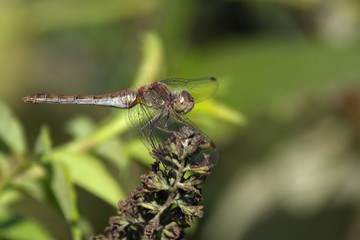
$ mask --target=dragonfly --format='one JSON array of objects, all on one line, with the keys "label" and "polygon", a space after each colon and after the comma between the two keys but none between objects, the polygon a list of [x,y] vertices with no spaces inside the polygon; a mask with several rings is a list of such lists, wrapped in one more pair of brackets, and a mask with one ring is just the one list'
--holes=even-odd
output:
[{"label": "dragonfly", "polygon": [[130,126],[135,130],[149,150],[156,149],[168,139],[172,133],[178,131],[184,126],[190,127],[195,132],[205,136],[206,140],[210,145],[207,151],[211,154],[210,162],[216,164],[218,159],[215,145],[212,140],[201,132],[186,116],[193,108],[195,104],[203,101],[213,96],[216,92],[218,85],[216,78],[211,77],[191,79],[179,78],[168,79],[151,83],[141,87],[136,90],[130,89],[126,89],[113,93],[94,95],[75,95],[53,94],[41,93],[29,95],[23,98],[23,101],[34,104],[42,103],[53,104],[81,104],[103,106],[124,109],[129,109],[127,118]]}]

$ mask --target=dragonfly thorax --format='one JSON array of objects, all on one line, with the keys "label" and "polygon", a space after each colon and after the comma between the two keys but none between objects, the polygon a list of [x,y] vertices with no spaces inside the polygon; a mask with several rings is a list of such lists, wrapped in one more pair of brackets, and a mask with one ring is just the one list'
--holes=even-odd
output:
[{"label": "dragonfly thorax", "polygon": [[170,105],[171,101],[171,93],[169,89],[163,84],[159,82],[155,82],[153,83],[145,86],[138,89],[138,94],[139,92],[138,98],[138,102],[148,107],[153,108],[159,110],[163,109]]},{"label": "dragonfly thorax", "polygon": [[160,82],[155,82],[145,86],[138,89],[138,102],[151,108],[162,111],[164,110],[169,112],[174,111],[179,114],[183,115],[191,111],[194,106],[194,99],[189,92],[185,91],[178,93],[174,93],[164,84]]}]

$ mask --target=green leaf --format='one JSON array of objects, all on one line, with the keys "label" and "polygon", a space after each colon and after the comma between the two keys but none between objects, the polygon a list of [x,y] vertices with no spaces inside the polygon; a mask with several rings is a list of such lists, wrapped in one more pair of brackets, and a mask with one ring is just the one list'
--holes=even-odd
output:
[{"label": "green leaf", "polygon": [[25,178],[25,181],[22,181],[19,185],[21,184],[21,188],[25,191],[31,196],[41,202],[44,202],[45,204],[46,198],[46,189],[44,189],[43,184],[40,180],[29,179],[27,182]]},{"label": "green leaf", "polygon": [[[20,192],[14,189],[5,189],[7,190],[3,190],[0,195],[0,206],[5,207],[3,206],[9,205],[15,202],[16,202],[22,198],[23,193]],[[0,212],[1,214],[1,210]]]},{"label": "green leaf", "polygon": [[40,240],[48,240],[53,238],[41,225],[36,222],[32,220],[23,218],[12,214],[1,208],[0,213],[0,239],[10,239],[33,240],[33,239]]},{"label": "green leaf", "polygon": [[93,147],[107,140],[128,130],[128,128],[125,119],[125,111],[118,111],[109,121],[105,123],[94,131],[91,135],[85,138],[81,139],[77,139],[61,147],[56,151],[61,151],[65,150],[74,152],[83,151]]},{"label": "green leaf", "polygon": [[127,165],[128,167],[129,160],[125,155],[124,150],[125,152],[125,150],[120,139],[118,138],[113,138],[109,140],[102,143],[98,146],[96,147],[96,151],[100,156],[105,158],[107,160],[112,163],[120,169],[122,170],[126,170]]},{"label": "green leaf", "polygon": [[73,239],[81,239],[81,231],[79,227],[79,217],[78,210],[76,204],[76,195],[74,187],[72,184],[70,172],[64,164],[60,162],[53,162],[51,165],[52,169],[51,188],[63,214],[70,225],[72,230],[72,235]]},{"label": "green leaf", "polygon": [[66,129],[69,134],[72,135],[73,138],[78,139],[84,138],[90,136],[90,134],[94,131],[96,126],[95,125],[93,121],[88,117],[84,116],[80,116],[78,117],[77,117],[68,122]]},{"label": "green leaf", "polygon": [[25,137],[24,132],[22,126],[18,120],[6,105],[0,102],[0,140],[1,140],[5,143],[8,148],[19,156],[22,156],[26,150]]},{"label": "green leaf", "polygon": [[117,202],[124,197],[123,192],[121,188],[98,159],[88,154],[82,153],[78,153],[63,151],[58,151],[56,154],[52,155],[52,160],[59,161],[65,164],[69,170],[72,177],[75,183],[83,188],[88,191],[102,199],[111,205],[115,207],[117,206]]},{"label": "green leaf", "polygon": [[125,146],[126,154],[129,158],[134,158],[140,162],[147,166],[153,162],[155,161],[150,155],[148,150],[143,144],[141,141],[142,140],[134,140],[126,143],[126,148]]},{"label": "green leaf", "polygon": [[220,120],[230,123],[238,125],[244,125],[246,121],[245,116],[241,114],[237,111],[226,106],[214,100],[209,100],[205,101],[195,105],[195,107],[193,111],[189,113],[190,119],[192,115],[202,114],[206,114],[214,117]]},{"label": "green leaf", "polygon": [[50,135],[49,129],[47,126],[43,126],[40,131],[40,133],[36,141],[35,145],[35,149],[34,149],[36,154],[46,154],[50,152],[52,147],[52,143]]}]

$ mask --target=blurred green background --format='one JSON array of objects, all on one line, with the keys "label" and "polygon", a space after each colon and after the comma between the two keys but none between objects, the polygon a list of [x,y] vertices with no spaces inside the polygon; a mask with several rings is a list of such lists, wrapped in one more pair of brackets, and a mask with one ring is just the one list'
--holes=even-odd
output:
[{"label": "blurred green background", "polygon": [[[189,117],[218,145],[220,159],[203,188],[204,196],[205,216],[188,231],[187,239],[296,240],[304,239],[315,240],[360,240],[360,154],[359,147],[360,125],[360,3],[356,0],[237,0],[109,1],[0,0],[0,99],[4,104],[0,109],[0,213],[0,238],[21,239],[67,239],[81,235],[85,238],[94,233],[101,233],[108,221],[108,217],[116,214],[116,202],[140,184],[139,176],[147,171],[151,162],[140,142],[132,137],[123,122],[125,110],[76,105],[30,105],[22,102],[20,98],[33,93],[97,94],[119,91],[153,81],[174,77],[191,78],[214,76],[219,80],[219,90],[215,98],[200,104]],[[65,194],[69,201],[59,203],[60,192],[49,194],[47,189],[71,189]],[[46,170],[52,160],[65,165],[50,165],[53,178],[66,180],[50,182]],[[66,223],[76,221],[76,228]]]}]

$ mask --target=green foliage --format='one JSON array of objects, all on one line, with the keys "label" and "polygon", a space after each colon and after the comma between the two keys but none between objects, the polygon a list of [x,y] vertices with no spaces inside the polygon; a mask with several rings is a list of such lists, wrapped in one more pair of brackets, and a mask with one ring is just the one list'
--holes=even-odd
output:
[{"label": "green foliage", "polygon": [[19,122],[13,115],[9,108],[2,103],[0,103],[0,110],[1,114],[0,123],[0,138],[6,148],[8,148],[10,152],[16,154],[18,158],[19,157],[22,157],[26,150],[25,138],[22,126]]},{"label": "green foliage", "polygon": [[52,148],[52,143],[49,130],[48,127],[44,126],[43,126],[40,131],[39,135],[35,144],[34,151],[36,154],[40,155],[44,155],[49,154]]},{"label": "green foliage", "polygon": [[74,182],[83,188],[107,202],[112,205],[116,207],[116,202],[120,199],[124,197],[123,193],[120,186],[116,182],[112,176],[108,173],[106,169],[100,161],[95,157],[85,153],[76,153],[64,151],[60,151],[55,154],[51,156],[51,161],[59,162],[65,165],[70,173],[72,177]]},{"label": "green foliage", "polygon": [[76,176],[70,172],[64,164],[55,162],[51,164],[50,175],[50,187],[61,210],[66,220],[71,223],[72,239],[77,240],[81,239],[81,231],[79,228],[79,215],[78,210],[76,206],[76,199],[74,185],[73,187],[71,176]]},{"label": "green foliage", "polygon": [[[96,232],[100,232],[106,224],[104,215],[114,215],[116,203],[135,187],[139,185],[138,178],[153,160],[140,140],[132,137],[125,120],[126,111],[112,111],[103,108],[31,106],[23,104],[20,99],[23,95],[39,91],[63,91],[62,93],[96,94],[140,86],[149,82],[175,77],[195,78],[205,76],[215,76],[220,82],[218,94],[213,99],[197,104],[188,117],[205,134],[213,139],[221,154],[219,166],[204,187],[206,209],[211,209],[193,230],[194,239],[293,239],[295,235],[308,239],[338,240],[338,236],[357,237],[359,182],[358,145],[360,53],[359,43],[360,15],[359,0],[315,0],[173,1],[106,1],[0,0],[0,97],[4,103],[0,103],[0,239],[42,239],[87,237]],[[181,211],[190,214],[202,209],[180,205]],[[163,231],[165,237],[175,237],[170,224]],[[160,204],[143,204],[142,206],[158,212]],[[33,211],[28,199],[40,205],[42,211]],[[168,189],[160,178],[153,184]],[[207,169],[197,168],[192,170],[203,174]]]},{"label": "green foliage", "polygon": [[13,215],[4,209],[0,209],[0,239],[17,239],[30,240],[34,239],[41,240],[45,240],[52,239],[51,235],[38,223],[31,219],[27,219],[20,216]]}]

